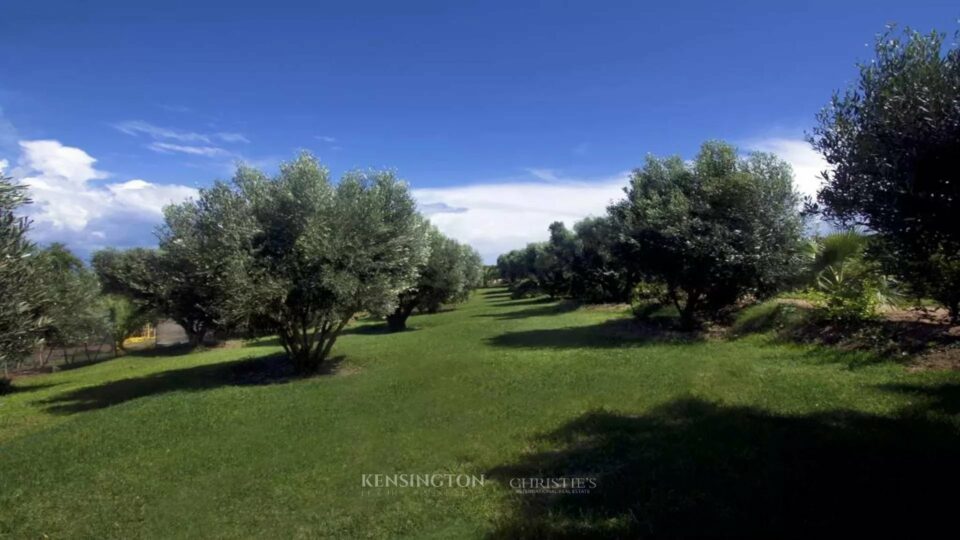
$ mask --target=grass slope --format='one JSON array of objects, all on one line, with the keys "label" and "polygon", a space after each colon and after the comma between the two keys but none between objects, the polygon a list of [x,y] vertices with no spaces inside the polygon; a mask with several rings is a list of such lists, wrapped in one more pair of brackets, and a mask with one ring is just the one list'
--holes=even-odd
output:
[{"label": "grass slope", "polygon": [[[410,331],[385,335],[372,323],[351,328],[334,350],[344,357],[334,373],[303,380],[284,380],[271,343],[166,357],[132,356],[70,371],[18,380],[16,393],[0,398],[0,534],[12,537],[418,537],[627,536],[695,533],[766,532],[795,535],[825,528],[858,531],[922,530],[950,520],[950,501],[936,495],[938,487],[956,488],[960,450],[960,373],[910,373],[893,363],[872,363],[870,357],[772,343],[757,335],[735,341],[665,342],[639,332],[624,315],[542,300],[510,300],[504,291],[489,288],[453,311],[412,317]],[[362,489],[363,473],[465,473],[486,476],[485,486],[471,489]],[[506,484],[514,476],[596,476],[600,485],[588,495],[514,495]]]}]

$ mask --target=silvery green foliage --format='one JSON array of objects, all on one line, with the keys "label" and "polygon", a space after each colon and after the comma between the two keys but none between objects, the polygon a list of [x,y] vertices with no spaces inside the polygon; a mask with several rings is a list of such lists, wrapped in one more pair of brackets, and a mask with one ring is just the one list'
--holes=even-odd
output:
[{"label": "silvery green foliage", "polygon": [[220,216],[219,245],[214,248],[226,267],[222,274],[227,294],[222,308],[228,319],[264,331],[275,332],[299,371],[314,371],[328,355],[337,337],[349,320],[360,311],[387,313],[394,309],[400,292],[412,286],[427,255],[425,238],[426,228],[406,184],[387,171],[347,173],[337,185],[331,182],[328,171],[306,152],[296,160],[282,165],[278,176],[271,178],[252,168],[240,167],[230,190],[223,185],[202,193],[197,203],[207,214]]},{"label": "silvery green foliage", "polygon": [[714,315],[746,295],[763,296],[771,294],[789,279],[799,266],[803,221],[798,211],[799,199],[792,182],[792,172],[788,164],[770,154],[754,153],[742,158],[733,146],[720,142],[707,142],[692,164],[678,157],[659,159],[650,156],[643,168],[634,171],[624,200],[608,209],[621,235],[625,264],[639,270],[645,280],[665,284],[669,302],[675,303],[685,324],[693,324],[698,315]]},{"label": "silvery green foliage", "polygon": [[[46,300],[43,311],[47,320],[43,332],[45,346],[51,348],[63,348],[74,347],[87,343],[99,343],[107,337],[106,314],[102,308],[100,296],[100,285],[94,272],[77,257],[64,244],[54,243],[44,248],[36,251],[31,257],[38,284],[45,292]],[[70,356],[64,350],[64,357],[69,360]]]},{"label": "silvery green foliage", "polygon": [[460,244],[460,259],[459,263],[463,270],[465,285],[467,291],[481,287],[484,281],[484,273],[485,269],[481,255],[471,246],[464,244]]},{"label": "silvery green foliage", "polygon": [[26,236],[29,226],[28,219],[15,214],[21,205],[29,203],[22,186],[15,185],[7,178],[0,176],[0,362],[6,370],[7,363],[19,360],[33,349],[41,338],[45,324],[44,309],[47,298],[39,284],[32,260],[33,246]]},{"label": "silvery green foliage", "polygon": [[387,314],[387,323],[391,330],[403,330],[406,326],[406,320],[415,309],[432,313],[438,311],[443,304],[461,302],[467,299],[471,290],[479,286],[482,281],[482,259],[474,249],[445,236],[432,226],[428,229],[426,241],[429,254],[418,269],[418,279],[411,287],[400,293],[397,306]]}]

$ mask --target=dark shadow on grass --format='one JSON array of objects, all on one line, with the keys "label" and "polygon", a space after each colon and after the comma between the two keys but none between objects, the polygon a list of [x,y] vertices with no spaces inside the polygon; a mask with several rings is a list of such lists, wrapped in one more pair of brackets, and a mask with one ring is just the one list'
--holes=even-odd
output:
[{"label": "dark shadow on grass", "polygon": [[[201,391],[226,386],[249,385],[263,385],[283,383],[297,378],[287,357],[281,353],[267,356],[161,372],[146,376],[112,381],[101,385],[81,388],[41,402],[49,413],[68,414],[105,408],[139,398],[180,391]],[[326,375],[335,372],[343,358],[337,357],[328,360],[316,375]]]},{"label": "dark shadow on grass", "polygon": [[715,536],[741,535],[775,537],[906,535],[916,537],[954,528],[956,499],[953,494],[960,479],[960,440],[956,424],[946,418],[910,414],[884,418],[851,411],[835,411],[799,416],[782,416],[747,407],[727,407],[695,399],[673,401],[642,416],[628,416],[602,411],[588,413],[533,441],[536,450],[516,462],[497,467],[485,473],[509,490],[511,478],[595,478],[596,486],[587,493],[511,494],[507,516],[490,536],[498,538],[613,538]]},{"label": "dark shadow on grass", "polygon": [[509,332],[494,337],[488,340],[491,345],[512,348],[546,348],[551,349],[574,348],[616,348],[658,343],[691,343],[705,340],[701,332],[680,332],[628,318],[610,319],[597,325]]},{"label": "dark shadow on grass", "polygon": [[[340,333],[340,336],[349,335],[377,335],[395,333],[390,331],[384,322],[378,320],[375,322],[367,322],[346,328]],[[273,338],[261,339],[254,342],[250,342],[247,346],[256,347],[279,347],[280,343],[278,338],[274,337]],[[414,326],[403,331],[412,331],[417,329]],[[375,321],[373,318],[368,321]]]},{"label": "dark shadow on grass", "polygon": [[411,326],[399,331],[391,331],[386,323],[381,323],[377,324],[365,324],[344,329],[341,333],[341,335],[381,335],[394,334],[406,332],[416,331],[418,328]]},{"label": "dark shadow on grass", "polygon": [[14,383],[6,388],[4,392],[0,392],[0,396],[9,396],[15,394],[23,394],[47,389],[56,386],[62,383],[48,383],[27,385],[21,386]]},{"label": "dark shadow on grass", "polygon": [[903,412],[924,414],[928,411],[933,411],[940,414],[953,415],[960,415],[960,383],[941,383],[943,384],[929,385],[889,384],[878,386],[883,390],[912,396],[920,399],[920,403],[907,408]]},{"label": "dark shadow on grass", "polygon": [[[833,358],[839,363],[847,363],[854,368],[885,361],[912,362],[917,355],[939,350],[948,350],[956,345],[960,339],[951,333],[951,324],[919,320],[889,319],[883,318],[842,324],[824,320],[813,307],[784,300],[775,304],[762,304],[752,307],[753,313],[746,311],[734,325],[733,336],[765,333],[778,342],[820,346],[809,355],[824,358]],[[828,348],[838,352],[831,354],[822,351]]]},{"label": "dark shadow on grass", "polygon": [[281,347],[280,341],[278,337],[271,337],[269,338],[258,338],[254,340],[247,341],[245,344],[246,347]]},{"label": "dark shadow on grass", "polygon": [[505,292],[509,293],[509,288],[504,285],[498,285],[496,286],[490,286],[484,287],[480,289],[480,294],[487,295],[500,294]]},{"label": "dark shadow on grass", "polygon": [[543,296],[539,296],[541,297],[518,299],[511,299],[493,303],[492,305],[500,307],[506,307],[547,304],[556,302],[560,299]]},{"label": "dark shadow on grass", "polygon": [[159,346],[128,351],[126,356],[139,357],[161,357],[180,356],[193,353],[200,348],[188,343],[180,343],[182,344],[163,345]]},{"label": "dark shadow on grass", "polygon": [[581,306],[578,302],[568,300],[559,302],[554,304],[548,304],[537,307],[507,312],[501,312],[489,314],[481,314],[475,316],[479,317],[493,318],[500,320],[514,320],[532,317],[558,315],[576,310]]}]

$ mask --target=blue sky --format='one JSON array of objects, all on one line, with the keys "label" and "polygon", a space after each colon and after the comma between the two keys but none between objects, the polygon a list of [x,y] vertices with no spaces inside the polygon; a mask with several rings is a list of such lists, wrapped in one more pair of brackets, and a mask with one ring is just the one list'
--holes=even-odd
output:
[{"label": "blue sky", "polygon": [[555,217],[569,222],[601,211],[625,183],[625,172],[641,164],[646,153],[692,155],[704,139],[723,138],[748,148],[777,151],[794,164],[801,187],[811,191],[820,162],[800,140],[833,90],[847,86],[857,74],[853,63],[870,57],[866,45],[889,23],[954,32],[960,8],[955,2],[396,2],[63,2],[5,1],[0,31],[0,164],[34,191],[38,241],[64,240],[83,253],[107,245],[150,245],[160,206],[228,175],[238,159],[269,169],[303,149],[310,149],[337,175],[350,168],[391,167],[411,183],[424,208],[444,231],[476,245],[489,260],[501,251],[546,236],[546,224]]}]

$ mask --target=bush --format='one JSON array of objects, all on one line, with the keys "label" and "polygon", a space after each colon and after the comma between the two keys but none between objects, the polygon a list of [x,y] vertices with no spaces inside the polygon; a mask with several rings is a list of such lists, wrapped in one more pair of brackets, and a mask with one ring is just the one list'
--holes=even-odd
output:
[{"label": "bush", "polygon": [[818,276],[818,287],[821,299],[817,314],[822,321],[843,324],[857,324],[876,318],[877,310],[881,303],[880,288],[875,277],[866,272],[843,266],[829,268]]},{"label": "bush", "polygon": [[0,377],[0,395],[6,394],[12,391],[12,381],[9,379],[4,377]]}]

